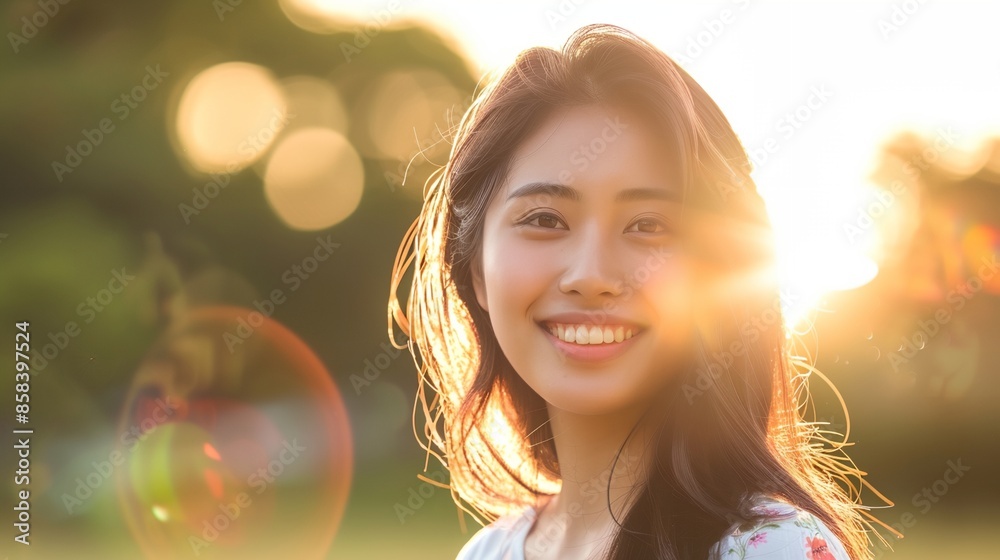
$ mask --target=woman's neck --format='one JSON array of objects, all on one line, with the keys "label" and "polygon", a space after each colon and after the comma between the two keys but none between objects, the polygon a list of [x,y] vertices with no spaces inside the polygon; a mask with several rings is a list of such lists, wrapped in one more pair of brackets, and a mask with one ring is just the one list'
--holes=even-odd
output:
[{"label": "woman's neck", "polygon": [[[607,543],[610,531],[617,529],[616,520],[621,523],[635,497],[635,490],[644,482],[651,457],[648,448],[651,424],[641,411],[631,410],[609,415],[591,416],[578,415],[549,406],[549,415],[562,481],[561,492],[545,504],[528,544],[538,551],[545,549],[562,551],[561,557],[587,557],[583,550]],[[549,557],[538,552],[535,557]]]}]

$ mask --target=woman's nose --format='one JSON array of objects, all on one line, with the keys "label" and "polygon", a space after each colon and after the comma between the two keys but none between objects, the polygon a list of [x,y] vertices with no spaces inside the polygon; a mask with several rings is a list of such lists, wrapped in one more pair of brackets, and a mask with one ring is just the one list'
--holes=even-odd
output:
[{"label": "woman's nose", "polygon": [[590,231],[581,233],[578,242],[572,245],[562,257],[567,266],[560,280],[560,290],[564,293],[581,295],[586,297],[613,296],[619,295],[623,289],[622,275],[619,270],[619,264],[612,241],[606,234],[602,234],[595,228],[590,228]]}]

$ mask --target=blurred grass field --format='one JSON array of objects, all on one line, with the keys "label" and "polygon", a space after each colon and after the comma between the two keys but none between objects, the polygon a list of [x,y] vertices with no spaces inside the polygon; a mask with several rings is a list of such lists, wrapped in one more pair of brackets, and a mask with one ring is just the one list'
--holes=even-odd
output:
[{"label": "blurred grass field", "polygon": [[[401,522],[395,504],[409,508],[410,488],[419,494],[423,482],[416,478],[421,462],[415,459],[359,469],[342,523],[324,558],[328,560],[375,560],[390,559],[425,560],[451,560],[479,527],[466,515],[467,534],[461,532],[456,508],[447,490],[435,488],[432,494],[424,487],[424,495],[430,495]],[[916,517],[916,522],[904,532],[904,539],[893,542],[895,550],[882,552],[877,559],[920,560],[962,559],[967,560],[993,560],[997,558],[995,536],[1000,514],[999,510],[947,510],[943,505]],[[116,525],[88,533],[77,531],[70,534],[55,527],[50,531],[33,531],[30,551],[20,547],[3,552],[10,559],[37,559],[52,560],[69,558],[119,560],[142,558],[141,553],[132,536],[122,527]],[[878,516],[888,523],[895,523],[907,508],[900,499],[896,513],[886,510]],[[273,542],[278,543],[296,523],[289,519],[287,526],[273,525]]]}]

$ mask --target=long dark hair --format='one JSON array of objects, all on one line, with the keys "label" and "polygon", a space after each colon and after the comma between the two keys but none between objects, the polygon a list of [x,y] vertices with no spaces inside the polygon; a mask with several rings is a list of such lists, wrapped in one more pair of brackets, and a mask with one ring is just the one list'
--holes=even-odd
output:
[{"label": "long dark hair", "polygon": [[[665,139],[683,185],[687,248],[699,261],[698,348],[695,366],[677,374],[649,477],[637,491],[609,549],[609,558],[703,558],[735,520],[753,520],[749,498],[758,492],[773,496],[813,513],[837,535],[853,558],[870,558],[867,514],[858,495],[864,480],[842,452],[843,442],[827,440],[817,425],[803,420],[808,378],[816,370],[791,355],[774,275],[770,224],[750,173],[750,160],[726,118],[705,91],[664,53],[630,32],[611,25],[590,25],[575,31],[561,51],[537,47],[522,52],[511,66],[481,92],[458,125],[449,161],[425,185],[423,210],[409,230],[397,253],[389,304],[389,337],[396,323],[406,336],[420,374],[413,428],[423,447],[449,468],[455,502],[482,522],[536,503],[538,498],[558,491],[559,473],[545,401],[519,377],[501,351],[487,315],[476,303],[471,272],[478,259],[486,210],[507,176],[516,149],[554,109],[603,102],[640,110]],[[396,296],[404,274],[412,265],[413,277],[405,315]]]}]

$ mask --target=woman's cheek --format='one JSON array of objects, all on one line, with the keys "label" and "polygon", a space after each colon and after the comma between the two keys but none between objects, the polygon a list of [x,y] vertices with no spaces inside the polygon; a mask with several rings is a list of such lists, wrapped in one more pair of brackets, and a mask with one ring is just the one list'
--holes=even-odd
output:
[{"label": "woman's cheek", "polygon": [[551,283],[556,281],[554,277],[557,256],[547,247],[542,244],[518,239],[509,239],[497,247],[491,267],[495,292],[508,294],[504,299],[517,301],[519,300],[530,301],[544,293]]},{"label": "woman's cheek", "polygon": [[652,274],[644,290],[647,299],[654,307],[653,313],[661,319],[669,323],[671,328],[666,330],[673,331],[688,324],[692,313],[694,297],[693,286],[689,272],[680,261],[666,263]]}]

